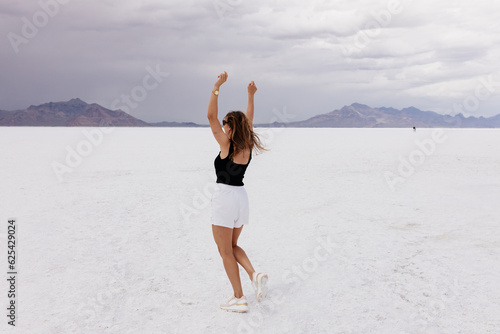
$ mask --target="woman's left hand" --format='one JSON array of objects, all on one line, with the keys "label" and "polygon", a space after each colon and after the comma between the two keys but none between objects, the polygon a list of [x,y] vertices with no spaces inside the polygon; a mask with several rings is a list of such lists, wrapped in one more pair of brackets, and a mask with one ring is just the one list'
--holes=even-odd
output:
[{"label": "woman's left hand", "polygon": [[253,96],[256,93],[257,89],[256,85],[255,85],[254,81],[251,81],[248,86],[248,94]]}]

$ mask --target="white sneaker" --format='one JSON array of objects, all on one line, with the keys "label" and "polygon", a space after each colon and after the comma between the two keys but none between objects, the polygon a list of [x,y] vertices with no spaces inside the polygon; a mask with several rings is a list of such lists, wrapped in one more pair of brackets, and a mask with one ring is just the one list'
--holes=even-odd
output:
[{"label": "white sneaker", "polygon": [[267,274],[259,273],[254,272],[252,276],[252,285],[255,291],[258,303],[259,302],[260,302],[266,297],[267,297],[268,292],[267,283],[268,278]]},{"label": "white sneaker", "polygon": [[228,299],[228,301],[220,305],[220,308],[226,311],[237,312],[243,313],[248,311],[249,309],[246,297],[244,296],[238,299],[233,295],[232,297]]}]

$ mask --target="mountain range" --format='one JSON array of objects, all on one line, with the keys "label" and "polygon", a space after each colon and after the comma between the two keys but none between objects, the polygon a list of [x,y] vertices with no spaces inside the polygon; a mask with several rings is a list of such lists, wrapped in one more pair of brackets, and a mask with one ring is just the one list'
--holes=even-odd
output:
[{"label": "mountain range", "polygon": [[[269,124],[255,124],[256,127],[329,127],[382,128],[423,127],[491,128],[500,128],[500,114],[490,118],[478,117],[466,117],[462,114],[454,115],[443,115],[430,111],[424,111],[411,107],[400,110],[385,107],[373,108],[359,103],[355,103],[325,114],[320,114],[303,121],[283,123],[276,122]],[[0,111],[0,126],[115,126],[138,127],[194,127],[207,126],[190,122],[186,123],[169,122],[147,123],[128,114],[121,110],[111,110],[94,103],[89,104],[77,98],[64,102],[51,102],[36,106],[31,106],[24,110],[12,111]]]},{"label": "mountain range", "polygon": [[480,128],[493,128],[500,127],[500,114],[490,118],[466,116],[459,114],[453,116],[440,114],[430,111],[422,111],[414,107],[411,107],[400,110],[385,107],[377,108],[373,108],[359,103],[355,103],[332,112],[315,116],[303,121],[287,123],[282,125],[288,127],[340,127],[373,128],[393,128],[416,127],[447,127]]}]

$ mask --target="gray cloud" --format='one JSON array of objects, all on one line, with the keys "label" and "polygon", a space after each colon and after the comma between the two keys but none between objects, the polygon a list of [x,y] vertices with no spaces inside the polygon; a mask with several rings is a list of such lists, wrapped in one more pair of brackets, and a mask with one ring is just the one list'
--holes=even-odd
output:
[{"label": "gray cloud", "polygon": [[[9,32],[22,36],[23,16],[33,23],[33,16],[43,10],[38,2],[5,1],[0,4],[1,22],[0,60],[3,68],[1,78],[0,109],[9,110],[25,108],[30,105],[79,97],[88,102],[95,102],[109,108],[116,100],[139,90],[149,69],[158,67],[170,74],[155,88],[147,91],[147,95],[130,113],[147,121],[192,121],[204,123],[208,96],[219,72],[227,70],[231,77],[221,93],[221,113],[229,109],[245,109],[246,84],[254,79],[258,86],[256,122],[267,122],[273,117],[272,109],[285,107],[299,119],[326,112],[354,102],[403,108],[412,105],[422,109],[444,112],[473,93],[481,78],[500,71],[498,64],[500,30],[492,3],[481,0],[471,2],[451,0],[435,2],[427,0],[416,2],[400,0],[398,13],[390,14],[391,1],[283,1],[243,0],[171,1],[83,1],[72,1],[60,6],[58,10],[28,43],[19,45],[19,52],[15,54],[8,37]],[[500,114],[500,87],[496,87],[494,94],[474,111],[474,116]],[[45,4],[57,0],[40,0]]]}]

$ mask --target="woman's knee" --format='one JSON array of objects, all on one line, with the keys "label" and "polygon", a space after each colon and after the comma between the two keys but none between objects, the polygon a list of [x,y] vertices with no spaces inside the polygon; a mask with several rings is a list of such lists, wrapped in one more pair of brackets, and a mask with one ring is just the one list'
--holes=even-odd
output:
[{"label": "woman's knee", "polygon": [[219,252],[221,257],[223,258],[234,257],[233,250],[233,248],[220,248],[219,246]]}]

